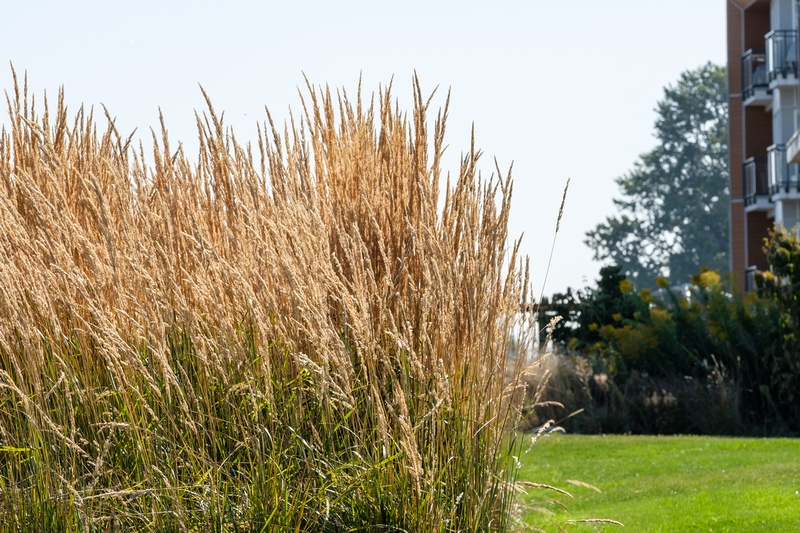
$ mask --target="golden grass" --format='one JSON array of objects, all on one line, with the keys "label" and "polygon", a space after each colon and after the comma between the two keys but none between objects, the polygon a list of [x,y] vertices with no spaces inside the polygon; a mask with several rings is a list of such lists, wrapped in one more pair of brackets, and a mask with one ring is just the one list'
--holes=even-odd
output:
[{"label": "golden grass", "polygon": [[526,309],[527,279],[506,233],[512,188],[510,176],[485,180],[478,171],[479,152],[471,145],[452,184],[440,171],[448,107],[440,110],[429,132],[429,104],[415,79],[413,112],[393,110],[390,89],[382,90],[367,104],[359,92],[354,100],[308,85],[301,118],[278,130],[270,119],[260,127],[257,147],[240,145],[211,105],[197,119],[201,150],[195,163],[169,140],[165,126],[153,133],[152,166],[143,147],[120,135],[108,113],[106,130],[99,134],[91,111],[81,109],[70,119],[61,94],[53,111],[44,100],[41,116],[17,77],[8,105],[12,125],[0,135],[0,508],[4,530],[117,529],[256,531],[275,529],[340,530],[378,524],[415,531],[503,530],[508,526],[513,472],[502,453],[506,431],[515,422],[520,356],[510,384],[506,381],[509,332],[531,322],[517,310]]}]

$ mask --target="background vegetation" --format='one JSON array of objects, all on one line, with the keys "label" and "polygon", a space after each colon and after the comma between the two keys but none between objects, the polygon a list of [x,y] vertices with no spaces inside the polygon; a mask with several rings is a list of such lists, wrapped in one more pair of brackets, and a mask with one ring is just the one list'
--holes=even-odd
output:
[{"label": "background vegetation", "polygon": [[673,284],[686,283],[702,264],[719,272],[727,269],[729,185],[727,147],[728,115],[726,67],[708,63],[702,67],[682,73],[675,84],[664,89],[664,97],[656,106],[658,117],[655,124],[656,147],[641,156],[629,173],[617,179],[621,194],[614,202],[620,213],[608,217],[587,234],[586,244],[593,250],[596,259],[609,261],[622,267],[622,271],[637,287],[655,289],[654,279],[665,275]]},{"label": "background vegetation", "polygon": [[506,367],[510,331],[521,332],[515,343],[523,348],[527,342],[526,275],[506,232],[512,187],[510,176],[482,179],[475,167],[481,153],[471,146],[454,175],[444,180],[440,168],[447,109],[440,111],[431,130],[427,104],[417,83],[410,114],[394,109],[388,88],[367,101],[308,87],[299,120],[280,129],[269,120],[261,128],[257,147],[240,145],[211,106],[197,118],[200,158],[191,163],[165,130],[154,132],[151,153],[120,134],[107,111],[105,131],[98,132],[91,109],[69,115],[62,102],[44,102],[41,115],[25,87],[14,86],[9,102],[12,127],[0,137],[0,531],[347,531],[379,528],[412,531],[499,531],[508,528],[513,494],[513,465],[506,462],[507,429],[515,423],[520,367]]},{"label": "background vegetation", "polygon": [[[758,291],[744,296],[736,293],[730,280],[722,279],[716,271],[704,270],[678,291],[671,289],[663,277],[657,281],[663,287],[654,293],[646,289],[637,293],[618,266],[603,267],[596,289],[555,296],[548,311],[539,318],[544,322],[557,313],[566,317],[554,330],[553,337],[560,355],[548,363],[552,375],[544,399],[563,403],[570,410],[585,409],[583,414],[569,421],[575,431],[606,432],[793,435],[800,433],[800,412],[797,405],[797,391],[800,386],[800,346],[797,335],[800,314],[796,300],[800,283],[800,246],[796,236],[781,229],[766,244],[772,271],[757,274]],[[563,418],[554,407],[539,407],[540,418]]]},{"label": "background vegetation", "polygon": [[795,300],[800,292],[800,256],[797,237],[779,230],[766,245],[772,271],[757,275],[757,292],[740,295],[726,272],[728,239],[727,101],[725,68],[708,63],[701,68],[683,73],[675,85],[665,88],[664,99],[657,105],[656,148],[642,156],[630,173],[618,179],[623,198],[614,201],[620,211],[588,233],[586,243],[594,250],[595,258],[612,262],[601,270],[595,287],[557,294],[541,303],[540,329],[557,315],[565,318],[552,330],[557,356],[543,372],[551,377],[545,399],[565,405],[565,410],[553,403],[537,408],[531,425],[583,409],[580,415],[569,419],[569,427],[576,431],[609,432],[793,435],[800,433],[800,414],[796,398],[800,376],[800,311]]}]

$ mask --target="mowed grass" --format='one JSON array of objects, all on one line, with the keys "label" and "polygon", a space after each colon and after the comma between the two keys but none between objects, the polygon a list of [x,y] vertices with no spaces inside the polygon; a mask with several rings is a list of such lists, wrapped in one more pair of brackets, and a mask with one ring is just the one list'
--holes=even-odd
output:
[{"label": "mowed grass", "polygon": [[[525,509],[524,522],[551,531],[566,521],[593,518],[610,518],[623,523],[629,531],[800,531],[800,441],[791,439],[723,438],[688,436],[598,436],[556,435],[539,440],[529,455],[520,458],[523,464],[518,479],[546,484],[566,490],[573,495],[574,499],[550,491],[530,489],[523,501],[532,506],[540,506],[556,514],[550,516],[531,508]],[[622,530],[614,525],[581,523],[564,527],[571,531]],[[596,487],[600,492],[571,482],[580,481]],[[558,500],[567,507],[568,511],[551,501]]]}]

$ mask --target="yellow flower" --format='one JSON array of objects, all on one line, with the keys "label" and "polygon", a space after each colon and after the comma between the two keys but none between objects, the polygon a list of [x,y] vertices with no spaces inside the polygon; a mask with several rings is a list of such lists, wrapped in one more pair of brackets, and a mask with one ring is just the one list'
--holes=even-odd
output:
[{"label": "yellow flower", "polygon": [[620,282],[620,289],[622,293],[626,294],[630,292],[632,287],[631,283],[627,278],[621,281]]},{"label": "yellow flower", "polygon": [[616,330],[613,325],[606,325],[601,328],[600,327],[599,333],[602,338],[613,338],[613,336]]},{"label": "yellow flower", "polygon": [[666,278],[662,276],[657,278],[656,281],[657,286],[661,288],[668,288],[669,284]]},{"label": "yellow flower", "polygon": [[590,331],[594,331],[598,329],[598,327],[599,327],[597,323],[593,323],[588,326],[588,327]]},{"label": "yellow flower", "polygon": [[702,273],[696,276],[696,282],[693,277],[693,283],[701,287],[717,288],[720,284],[720,277],[718,271],[710,270],[706,269]]},{"label": "yellow flower", "polygon": [[650,303],[654,301],[654,297],[651,295],[651,291],[648,289],[642,289],[639,295],[646,303]]},{"label": "yellow flower", "polygon": [[569,342],[568,347],[569,350],[574,350],[576,347],[578,343],[578,339],[573,337]]},{"label": "yellow flower", "polygon": [[620,313],[616,313],[612,315],[612,318],[615,320],[613,321],[617,321],[621,320],[622,316]]},{"label": "yellow flower", "polygon": [[666,325],[672,321],[672,318],[670,312],[664,309],[655,307],[657,308],[651,308],[649,312],[651,321],[658,326]]}]

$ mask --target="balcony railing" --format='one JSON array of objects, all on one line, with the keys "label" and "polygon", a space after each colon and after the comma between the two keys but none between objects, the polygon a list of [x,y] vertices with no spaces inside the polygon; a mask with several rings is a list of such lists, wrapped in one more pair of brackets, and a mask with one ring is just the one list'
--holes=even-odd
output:
[{"label": "balcony railing", "polygon": [[778,76],[785,78],[790,74],[796,77],[797,75],[798,52],[797,47],[797,30],[773,30],[766,35],[767,51],[767,66],[769,81],[775,80]]},{"label": "balcony railing", "polygon": [[777,144],[768,147],[768,164],[769,184],[770,194],[776,194],[783,192],[798,191],[798,177],[800,174],[800,167],[796,164],[788,164],[785,145],[781,144]]},{"label": "balcony railing", "polygon": [[743,101],[755,95],[756,89],[761,87],[768,91],[769,81],[767,71],[767,61],[764,49],[750,49],[742,57],[742,87]]},{"label": "balcony railing", "polygon": [[744,181],[744,189],[743,193],[745,206],[755,204],[759,196],[768,198],[770,193],[768,173],[768,165],[767,156],[755,156],[745,160],[743,169]]}]

